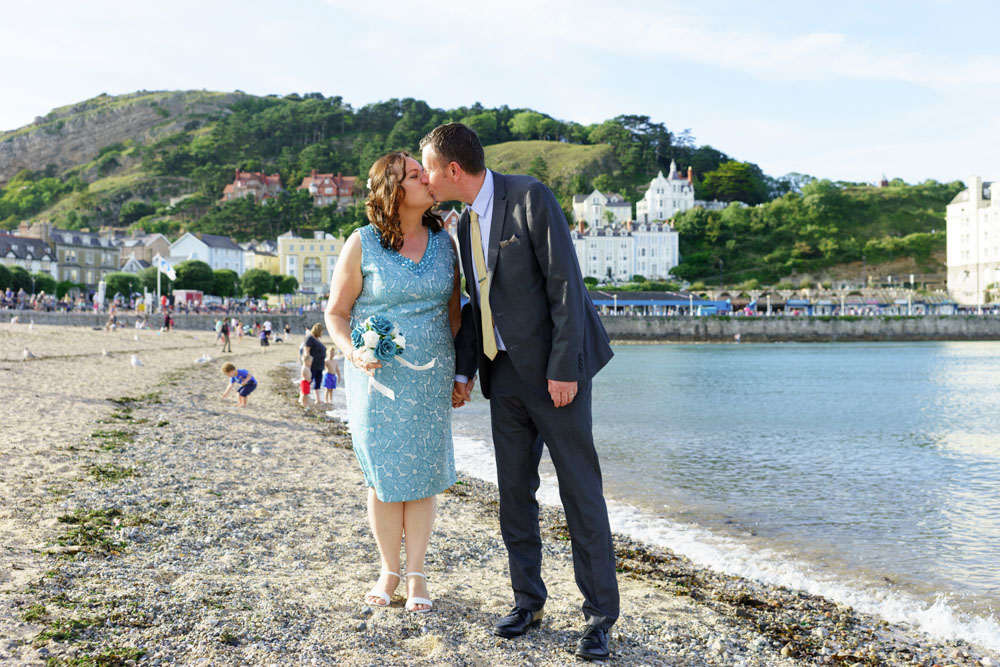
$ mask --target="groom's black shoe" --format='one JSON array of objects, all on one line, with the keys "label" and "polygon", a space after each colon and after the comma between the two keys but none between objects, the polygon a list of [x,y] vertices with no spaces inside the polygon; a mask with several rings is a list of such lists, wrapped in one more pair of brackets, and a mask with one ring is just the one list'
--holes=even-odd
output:
[{"label": "groom's black shoe", "polygon": [[608,658],[610,654],[608,641],[609,633],[608,628],[600,628],[593,625],[588,625],[578,643],[575,655],[580,658],[590,661],[597,660],[602,660]]},{"label": "groom's black shoe", "polygon": [[533,611],[515,607],[510,614],[499,619],[496,623],[493,629],[493,633],[498,636],[506,638],[511,638],[523,635],[528,629],[538,627],[541,623],[543,615],[543,610]]}]

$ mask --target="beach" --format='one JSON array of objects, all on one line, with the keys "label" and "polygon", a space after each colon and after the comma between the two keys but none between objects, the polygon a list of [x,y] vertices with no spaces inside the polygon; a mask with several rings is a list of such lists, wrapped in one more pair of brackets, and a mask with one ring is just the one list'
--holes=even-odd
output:
[{"label": "beach", "polygon": [[[496,514],[496,488],[467,476],[440,497],[439,515],[425,565],[435,611],[417,616],[404,611],[401,585],[389,608],[372,608],[361,599],[377,577],[377,551],[366,520],[364,484],[343,423],[328,418],[323,407],[299,408],[292,377],[299,339],[262,349],[249,337],[224,356],[211,331],[103,331],[85,327],[0,324],[0,402],[4,406],[0,464],[0,664],[501,665],[561,665],[574,662],[573,649],[584,625],[564,521],[558,507],[543,508],[544,576],[550,594],[541,628],[513,641],[496,638],[490,632],[493,622],[513,605]],[[961,642],[943,642],[818,597],[701,569],[670,552],[616,536],[623,615],[611,632],[612,663],[624,665],[1000,665],[1000,656]],[[226,383],[219,366],[228,360],[254,374],[260,384],[245,410],[220,397]]]}]

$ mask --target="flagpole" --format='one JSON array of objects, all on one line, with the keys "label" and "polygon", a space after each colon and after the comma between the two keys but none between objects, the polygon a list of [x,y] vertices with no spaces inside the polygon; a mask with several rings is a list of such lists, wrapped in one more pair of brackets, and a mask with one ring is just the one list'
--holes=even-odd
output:
[{"label": "flagpole", "polygon": [[[160,261],[162,261],[161,257],[157,264],[157,304],[160,308],[160,312],[162,312],[161,299],[161,271]],[[159,258],[159,255],[156,256]]]}]

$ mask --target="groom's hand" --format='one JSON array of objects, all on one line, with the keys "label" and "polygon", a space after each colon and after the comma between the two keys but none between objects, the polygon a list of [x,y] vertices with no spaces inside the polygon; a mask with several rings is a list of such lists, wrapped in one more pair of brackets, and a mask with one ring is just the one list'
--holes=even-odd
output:
[{"label": "groom's hand", "polygon": [[549,379],[548,381],[548,390],[556,409],[570,404],[574,399],[578,389],[578,382],[568,382],[558,381]]},{"label": "groom's hand", "polygon": [[456,381],[454,382],[452,400],[453,408],[461,407],[471,399],[471,393],[474,387],[475,382],[475,378],[473,378],[464,383]]}]

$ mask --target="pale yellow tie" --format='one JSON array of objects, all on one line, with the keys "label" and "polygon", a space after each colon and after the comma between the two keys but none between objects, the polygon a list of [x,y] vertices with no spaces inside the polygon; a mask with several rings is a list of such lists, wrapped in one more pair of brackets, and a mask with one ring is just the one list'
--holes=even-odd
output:
[{"label": "pale yellow tie", "polygon": [[498,353],[494,332],[493,321],[489,298],[489,281],[483,249],[482,235],[479,223],[479,217],[477,213],[470,209],[471,241],[474,264],[478,278],[480,298],[483,338],[483,352],[492,361]]}]

